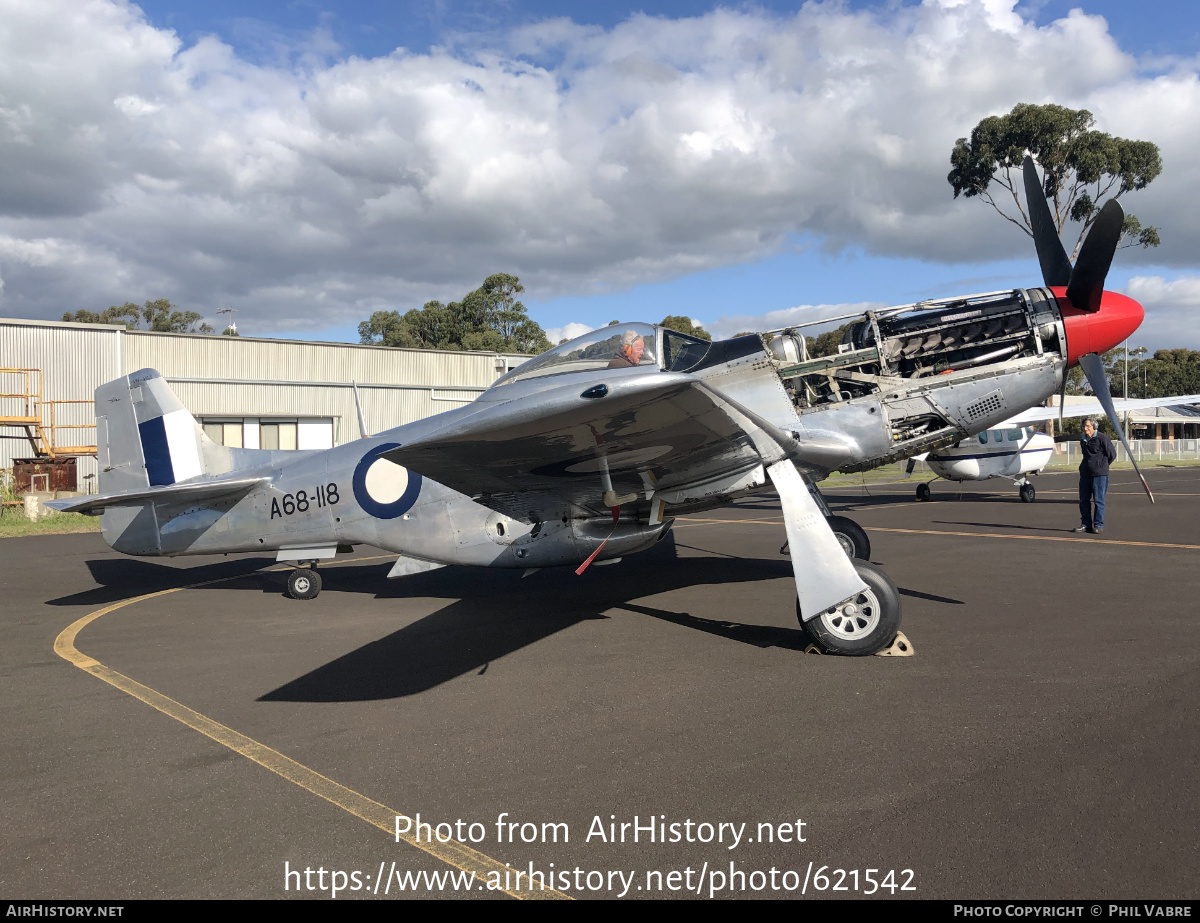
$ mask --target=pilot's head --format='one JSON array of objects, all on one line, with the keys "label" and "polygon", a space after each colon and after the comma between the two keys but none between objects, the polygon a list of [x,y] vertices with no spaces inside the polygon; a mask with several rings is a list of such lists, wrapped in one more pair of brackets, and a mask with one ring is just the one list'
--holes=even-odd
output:
[{"label": "pilot's head", "polygon": [[639,363],[644,351],[644,342],[641,336],[635,330],[626,330],[622,336],[622,340],[619,352],[622,357],[627,359],[635,365]]}]

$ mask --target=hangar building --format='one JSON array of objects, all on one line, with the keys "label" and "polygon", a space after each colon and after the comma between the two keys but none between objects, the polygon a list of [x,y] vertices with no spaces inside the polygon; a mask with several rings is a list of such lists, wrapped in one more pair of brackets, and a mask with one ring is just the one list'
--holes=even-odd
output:
[{"label": "hangar building", "polygon": [[61,476],[74,476],[76,487],[45,482],[28,485],[35,489],[96,490],[94,389],[102,383],[143,368],[158,369],[214,442],[247,448],[320,449],[360,437],[352,383],[357,383],[369,432],[374,433],[451,409],[470,401],[528,356],[477,352],[403,349],[355,344],[133,331],[117,326],[0,318],[0,469],[13,469],[15,459],[73,458]]}]

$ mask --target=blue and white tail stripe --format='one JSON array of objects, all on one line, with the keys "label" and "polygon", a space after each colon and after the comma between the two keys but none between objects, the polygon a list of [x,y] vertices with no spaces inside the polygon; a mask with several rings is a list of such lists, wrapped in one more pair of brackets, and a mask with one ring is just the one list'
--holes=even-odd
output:
[{"label": "blue and white tail stripe", "polygon": [[200,475],[203,471],[194,419],[187,410],[181,409],[140,422],[138,426],[148,480],[151,486],[168,485]]}]

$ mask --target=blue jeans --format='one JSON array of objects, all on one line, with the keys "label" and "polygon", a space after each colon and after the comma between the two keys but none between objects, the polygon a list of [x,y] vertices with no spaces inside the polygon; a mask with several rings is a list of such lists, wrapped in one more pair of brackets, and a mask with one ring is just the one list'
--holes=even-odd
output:
[{"label": "blue jeans", "polygon": [[1103,527],[1105,514],[1105,498],[1109,480],[1109,476],[1102,476],[1092,477],[1081,473],[1079,484],[1079,504],[1082,525],[1090,529]]}]

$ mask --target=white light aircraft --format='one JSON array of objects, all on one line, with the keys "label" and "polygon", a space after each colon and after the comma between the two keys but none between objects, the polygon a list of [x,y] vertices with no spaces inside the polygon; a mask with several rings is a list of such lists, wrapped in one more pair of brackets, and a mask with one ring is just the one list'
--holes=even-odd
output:
[{"label": "white light aircraft", "polygon": [[[912,476],[916,461],[925,460],[936,477],[956,482],[979,481],[1000,478],[1011,480],[1019,489],[1019,498],[1026,503],[1035,501],[1036,490],[1026,475],[1039,473],[1049,462],[1055,447],[1055,439],[1032,425],[1056,418],[1089,416],[1098,417],[1105,411],[1098,399],[1066,405],[1061,415],[1058,407],[1035,407],[975,435],[958,441],[950,446],[916,456],[909,460],[905,477]],[[1113,405],[1118,414],[1158,407],[1200,403],[1200,394],[1149,399],[1114,400]],[[919,483],[916,488],[916,499],[925,502],[932,498],[930,481]]]}]

